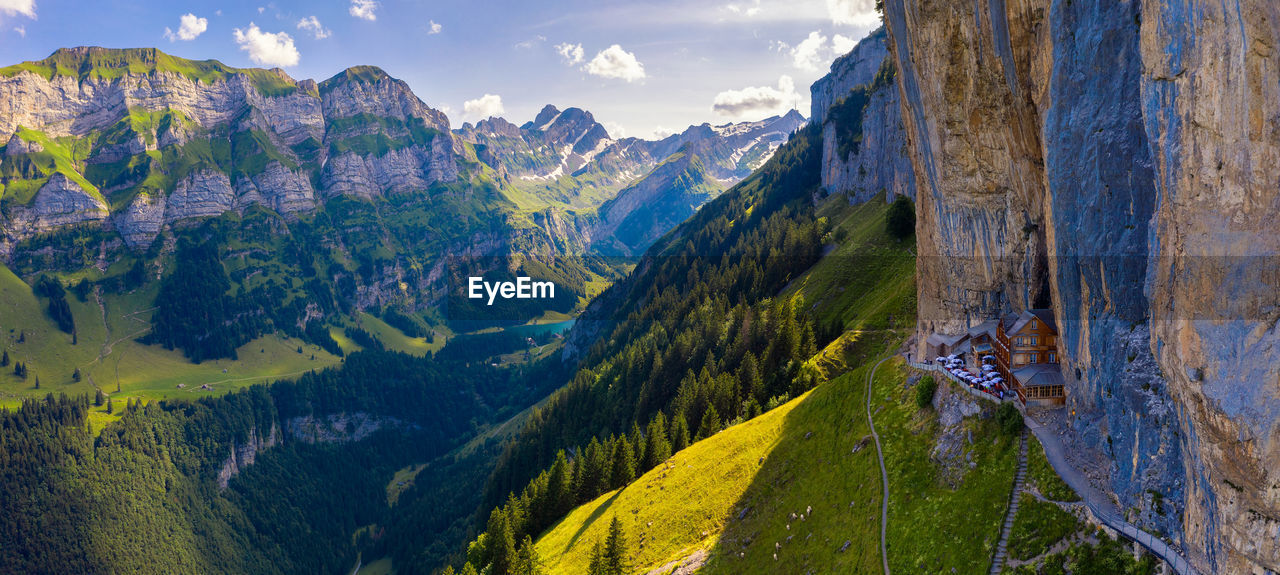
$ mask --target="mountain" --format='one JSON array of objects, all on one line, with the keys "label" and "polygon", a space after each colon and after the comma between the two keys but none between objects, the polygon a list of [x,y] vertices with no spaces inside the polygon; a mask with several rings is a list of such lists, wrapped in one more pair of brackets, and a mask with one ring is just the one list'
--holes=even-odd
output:
[{"label": "mountain", "polygon": [[691,126],[683,132],[654,141],[631,138],[613,139],[589,112],[576,108],[562,110],[547,104],[533,120],[518,127],[501,118],[491,118],[463,126],[457,133],[463,139],[478,146],[484,160],[504,175],[513,186],[533,197],[529,201],[579,208],[595,208],[673,155],[684,149],[702,159],[709,173],[723,186],[732,185],[761,165],[790,134],[806,123],[805,119],[796,111],[754,122]]},{"label": "mountain", "polygon": [[[813,86],[813,120],[787,132],[798,113],[756,123],[695,127],[657,142],[614,138],[584,110],[549,107],[521,126],[494,117],[456,130],[398,82],[373,68],[354,68],[320,84],[145,51],[68,50],[0,72],[7,101],[1,208],[7,266],[0,267],[0,386],[16,409],[0,411],[0,565],[9,572],[349,572],[373,563],[402,572],[534,573],[537,563],[577,573],[593,554],[663,574],[693,562],[709,573],[894,571],[976,573],[1005,568],[1019,573],[1156,573],[1158,560],[1116,537],[1108,507],[1209,574],[1276,571],[1275,431],[1276,317],[1275,163],[1277,7],[1250,0],[1237,12],[1204,3],[919,3],[885,0],[885,22]],[[1018,410],[928,369],[930,335],[957,335],[993,317],[1051,307],[1067,406]],[[499,329],[454,335],[436,308],[448,284],[474,271],[562,278],[574,291],[544,315],[576,318],[568,335]],[[643,254],[623,267],[601,254]],[[914,234],[891,224],[914,214]]]},{"label": "mountain", "polygon": [[[282,324],[303,336],[312,322],[342,323],[362,312],[391,308],[435,325],[447,312],[446,295],[465,269],[498,273],[537,269],[540,278],[568,280],[564,300],[551,306],[561,314],[588,298],[591,282],[608,283],[618,268],[590,257],[593,245],[621,254],[641,249],[711,197],[719,184],[676,192],[685,182],[663,180],[668,171],[649,172],[682,149],[698,153],[720,183],[738,181],[804,122],[798,114],[751,123],[699,127],[654,143],[633,138],[614,141],[586,110],[548,107],[521,128],[495,117],[453,132],[445,115],[418,99],[404,82],[373,66],[355,66],[321,82],[292,79],[280,70],[236,69],[214,61],[189,61],[152,49],[119,50],[83,47],[59,50],[45,59],[0,69],[0,90],[9,102],[0,113],[0,256],[28,282],[41,272],[75,277],[84,268],[88,252],[101,264],[87,281],[114,285],[134,259],[161,278],[182,237],[208,236],[207,222],[218,221],[217,244],[269,255],[243,269],[232,283],[251,292],[250,278],[314,277],[321,281],[305,291],[296,285],[263,299],[279,309],[302,293],[337,305],[274,312],[266,325],[236,328],[246,334],[226,343],[241,343]],[[649,175],[645,188],[674,188],[647,205],[645,229],[620,228],[635,236],[620,240],[610,236],[627,216],[616,206],[605,222],[595,211],[622,189]],[[315,241],[282,259],[277,250],[303,235]],[[272,228],[280,235],[245,233],[247,221]],[[239,317],[263,315],[266,310],[253,302]]]},{"label": "mountain", "polygon": [[623,189],[612,199],[604,203],[599,210],[600,220],[593,235],[602,239],[592,246],[595,251],[608,254],[629,255],[641,253],[666,232],[690,217],[697,209],[720,193],[723,189],[719,181],[709,174],[700,157],[691,150],[692,146],[687,144],[680,151],[670,156],[637,182]]},{"label": "mountain", "polygon": [[1100,489],[1113,493],[1129,520],[1174,543],[1200,572],[1239,573],[1280,570],[1280,501],[1277,497],[1280,407],[1273,385],[1280,375],[1280,333],[1276,327],[1275,256],[1280,250],[1274,224],[1280,205],[1277,162],[1280,91],[1273,80],[1277,57],[1272,47],[1280,40],[1280,9],[1273,1],[1244,1],[1225,9],[1211,2],[1023,3],[1018,8],[951,1],[930,4],[886,0],[884,13],[898,74],[918,201],[919,342],[932,333],[952,334],[1009,311],[1053,307],[1068,405],[1060,432],[1101,477]]}]

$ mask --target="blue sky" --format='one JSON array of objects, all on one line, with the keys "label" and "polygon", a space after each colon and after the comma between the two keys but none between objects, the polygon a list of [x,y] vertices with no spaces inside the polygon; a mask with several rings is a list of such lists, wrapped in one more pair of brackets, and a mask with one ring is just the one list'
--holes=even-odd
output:
[{"label": "blue sky", "polygon": [[455,126],[495,113],[519,124],[532,118],[543,105],[578,106],[590,111],[615,135],[647,137],[679,130],[690,124],[758,119],[794,106],[808,116],[809,84],[826,73],[831,61],[878,25],[871,0],[743,0],[614,2],[563,0],[552,2],[474,1],[345,0],[249,2],[213,1],[120,1],[0,0],[0,65],[43,58],[57,48],[69,46],[154,47],[189,59],[217,59],[234,66],[281,66],[293,77],[323,80],[352,65],[373,64],[408,82],[416,94],[431,106],[446,111]]}]

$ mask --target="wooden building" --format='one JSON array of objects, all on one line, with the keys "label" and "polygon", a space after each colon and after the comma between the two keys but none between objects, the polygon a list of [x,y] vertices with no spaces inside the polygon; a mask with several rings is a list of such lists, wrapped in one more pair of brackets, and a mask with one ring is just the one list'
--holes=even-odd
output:
[{"label": "wooden building", "polygon": [[1065,388],[1059,365],[1057,342],[1058,333],[1056,321],[1050,309],[1036,309],[1009,315],[996,322],[992,348],[997,369],[1024,405],[1028,402],[1059,405],[1065,403]]}]

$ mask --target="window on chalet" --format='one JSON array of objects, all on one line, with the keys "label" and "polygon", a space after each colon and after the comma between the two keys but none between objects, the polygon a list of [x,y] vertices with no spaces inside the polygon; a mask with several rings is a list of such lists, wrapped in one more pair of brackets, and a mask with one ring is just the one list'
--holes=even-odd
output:
[{"label": "window on chalet", "polygon": [[1048,363],[1057,363],[1056,352],[1049,352],[1048,357]]}]

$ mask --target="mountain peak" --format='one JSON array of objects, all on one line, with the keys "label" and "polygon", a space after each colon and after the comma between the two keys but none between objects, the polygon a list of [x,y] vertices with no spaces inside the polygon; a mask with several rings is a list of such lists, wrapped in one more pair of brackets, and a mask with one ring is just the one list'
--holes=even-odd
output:
[{"label": "mountain peak", "polygon": [[781,117],[782,121],[783,120],[798,122],[803,122],[807,120],[797,109],[793,108]]},{"label": "mountain peak", "polygon": [[70,77],[82,82],[90,80],[111,81],[130,75],[171,74],[206,84],[211,84],[235,75],[245,76],[256,89],[267,95],[286,95],[298,90],[298,83],[281,69],[235,68],[216,60],[190,60],[171,55],[155,48],[134,48],[120,49],[95,46],[59,48],[42,60],[31,61],[0,68],[0,77],[12,77],[26,71],[50,80],[56,77]]},{"label": "mountain peak", "polygon": [[0,75],[11,76],[21,71],[28,71],[50,78],[57,76],[75,77],[81,80],[102,78],[113,79],[128,74],[145,74],[157,71],[172,72],[195,77],[211,74],[226,74],[238,71],[215,60],[193,61],[169,55],[155,48],[137,48],[119,49],[94,46],[79,46],[58,49],[42,60],[30,61],[0,69]]},{"label": "mountain peak", "polygon": [[321,90],[326,90],[334,86],[348,83],[375,84],[387,80],[396,80],[379,67],[370,65],[358,65],[346,69],[323,81],[319,85]]},{"label": "mountain peak", "polygon": [[557,107],[551,104],[547,104],[539,112],[528,126],[534,129],[542,129],[559,115],[561,112]]}]

